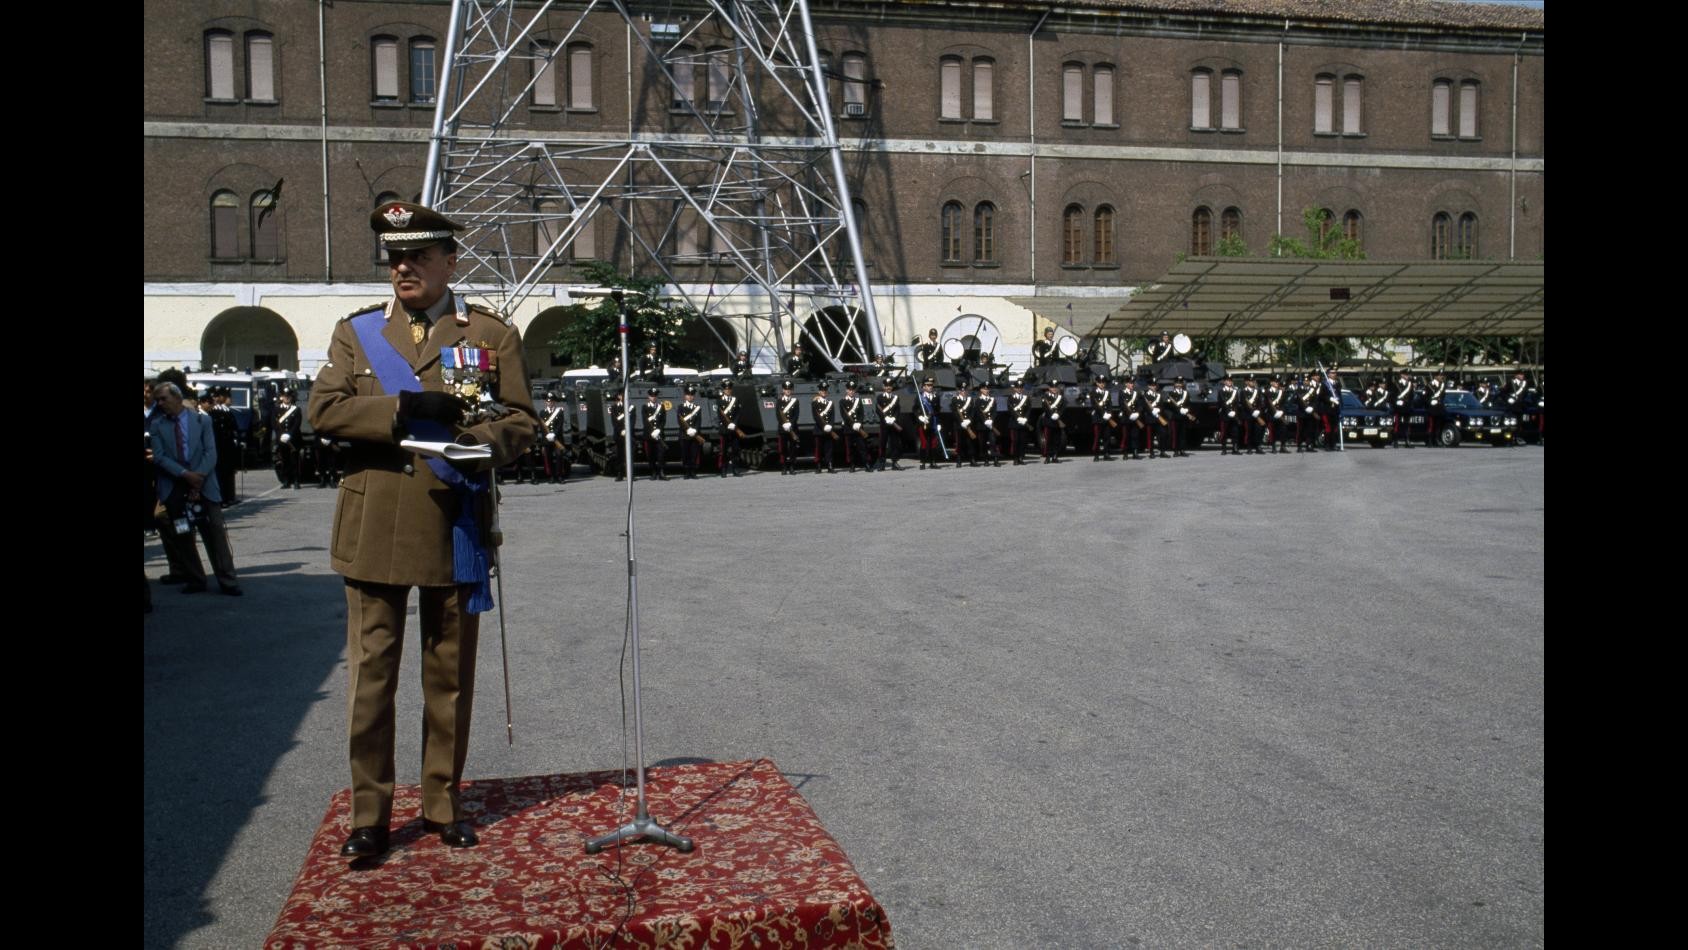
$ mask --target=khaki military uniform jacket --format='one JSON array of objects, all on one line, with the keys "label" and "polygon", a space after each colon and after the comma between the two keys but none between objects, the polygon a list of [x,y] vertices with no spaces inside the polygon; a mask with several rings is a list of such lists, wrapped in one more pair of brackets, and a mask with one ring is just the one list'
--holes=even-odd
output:
[{"label": "khaki military uniform jacket", "polygon": [[[347,578],[388,585],[452,586],[452,525],[457,515],[458,494],[435,475],[424,458],[397,446],[408,434],[396,425],[398,396],[384,392],[348,317],[335,326],[326,363],[318,374],[310,394],[309,417],[315,432],[352,443],[343,456],[345,472],[341,482],[331,544],[331,566]],[[462,345],[486,348],[496,353],[495,400],[513,412],[499,419],[453,429],[453,436],[466,434],[492,447],[492,460],[482,468],[502,467],[521,455],[533,441],[538,418],[531,401],[519,331],[490,312],[473,307],[458,310],[462,301],[454,297],[452,306],[436,321],[418,353],[405,311],[396,300],[389,300],[383,336],[406,358],[426,391],[444,391],[440,348]]]}]

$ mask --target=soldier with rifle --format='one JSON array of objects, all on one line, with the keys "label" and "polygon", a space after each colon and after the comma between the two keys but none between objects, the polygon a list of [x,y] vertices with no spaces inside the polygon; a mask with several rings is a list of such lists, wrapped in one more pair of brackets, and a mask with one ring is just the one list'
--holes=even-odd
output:
[{"label": "soldier with rifle", "polygon": [[878,470],[883,471],[888,458],[893,470],[900,470],[898,463],[900,456],[902,426],[906,418],[898,412],[900,400],[895,381],[887,376],[882,383],[882,392],[876,396],[876,407],[880,420]]}]

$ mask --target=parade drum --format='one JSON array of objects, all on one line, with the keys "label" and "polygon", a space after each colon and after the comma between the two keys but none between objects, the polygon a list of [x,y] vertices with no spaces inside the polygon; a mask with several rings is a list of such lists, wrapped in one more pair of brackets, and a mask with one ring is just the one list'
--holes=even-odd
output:
[{"label": "parade drum", "polygon": [[962,359],[965,354],[966,350],[965,346],[960,339],[953,338],[943,341],[942,348],[943,354],[948,360],[955,361]]},{"label": "parade drum", "polygon": [[1183,333],[1178,333],[1173,337],[1172,342],[1174,351],[1180,355],[1187,355],[1192,350],[1192,342],[1189,336]]},{"label": "parade drum", "polygon": [[1077,355],[1079,347],[1077,338],[1072,336],[1067,336],[1059,339],[1056,344],[1056,351],[1061,358],[1072,359]]}]

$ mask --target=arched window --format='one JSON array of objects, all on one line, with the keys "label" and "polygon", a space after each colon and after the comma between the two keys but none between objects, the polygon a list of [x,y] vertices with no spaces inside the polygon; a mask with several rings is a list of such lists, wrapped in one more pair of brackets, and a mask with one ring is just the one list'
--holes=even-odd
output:
[{"label": "arched window", "polygon": [[944,57],[940,64],[940,119],[962,119],[961,107],[962,95],[961,89],[962,63],[960,57]]},{"label": "arched window", "polygon": [[1452,221],[1450,215],[1444,212],[1439,212],[1433,216],[1432,225],[1430,257],[1434,260],[1441,260],[1448,259],[1452,251]]},{"label": "arched window", "polygon": [[1331,209],[1327,208],[1321,208],[1318,213],[1318,235],[1322,246],[1335,226],[1336,219]]},{"label": "arched window", "polygon": [[556,72],[553,68],[555,53],[555,45],[547,41],[535,41],[530,44],[532,68],[534,77],[531,94],[531,105],[550,108],[557,106],[556,81]]},{"label": "arched window", "polygon": [[251,258],[261,261],[275,261],[280,259],[278,207],[273,193],[266,190],[255,193],[250,200],[251,242]]},{"label": "arched window", "polygon": [[1212,233],[1212,212],[1207,207],[1198,207],[1192,215],[1190,252],[1192,256],[1206,256],[1211,255],[1213,250]]},{"label": "arched window", "polygon": [[1475,138],[1478,134],[1478,83],[1474,81],[1464,81],[1460,86],[1459,119],[1459,135],[1463,138]]},{"label": "arched window", "polygon": [[671,108],[678,110],[688,110],[696,98],[696,69],[694,57],[695,51],[689,47],[680,47],[675,50],[675,55],[668,60],[668,65],[673,81]]},{"label": "arched window", "polygon": [[1222,74],[1221,91],[1221,128],[1235,130],[1242,128],[1241,119],[1241,86],[1242,72],[1235,70],[1228,70]]},{"label": "arched window", "polygon": [[430,37],[416,37],[410,41],[410,102],[424,104],[434,102],[436,93],[436,42]]},{"label": "arched window", "polygon": [[1191,83],[1191,128],[1196,129],[1211,129],[1211,71],[1204,69],[1198,69],[1192,72]]},{"label": "arched window", "polygon": [[866,116],[867,110],[866,56],[859,52],[848,52],[842,58],[844,115],[854,117]]},{"label": "arched window", "polygon": [[1478,253],[1477,232],[1477,218],[1474,213],[1466,212],[1459,217],[1455,241],[1455,250],[1461,259],[1475,259]]},{"label": "arched window", "polygon": [[569,108],[577,110],[590,110],[595,108],[595,98],[593,76],[593,49],[589,44],[577,43],[570,45],[568,52],[569,74]]},{"label": "arched window", "polygon": [[981,202],[976,206],[974,216],[974,263],[991,263],[995,262],[994,249],[994,222],[995,210],[994,205],[988,202]]},{"label": "arched window", "polygon": [[270,102],[276,99],[274,81],[273,53],[274,49],[273,37],[267,33],[254,31],[246,33],[246,59],[247,99],[257,101]]},{"label": "arched window", "polygon": [[1083,263],[1084,242],[1083,238],[1084,210],[1080,205],[1074,204],[1067,206],[1063,214],[1063,264],[1076,265]]},{"label": "arched window", "polygon": [[1318,75],[1315,79],[1314,130],[1315,134],[1331,134],[1334,130],[1334,99],[1335,77],[1330,75]]},{"label": "arched window", "polygon": [[1357,210],[1351,209],[1344,214],[1343,221],[1343,236],[1347,240],[1360,244],[1362,235],[1362,216]]},{"label": "arched window", "polygon": [[1444,136],[1451,134],[1451,95],[1452,85],[1450,81],[1445,79],[1439,79],[1433,82],[1431,135]]},{"label": "arched window", "polygon": [[1113,108],[1114,70],[1111,66],[1096,66],[1093,72],[1093,124],[1097,126],[1111,126],[1115,124]]},{"label": "arched window", "polygon": [[239,258],[238,239],[238,219],[240,204],[238,197],[231,191],[218,191],[212,196],[210,206],[211,257],[215,259],[228,260]]},{"label": "arched window", "polygon": [[1343,133],[1350,135],[1362,134],[1362,115],[1363,77],[1356,75],[1349,75],[1344,78],[1342,99],[1343,111]]},{"label": "arched window", "polygon": [[726,110],[732,78],[728,49],[714,49],[709,51],[706,59],[707,77],[707,94],[708,112],[720,112]]},{"label": "arched window", "polygon": [[398,41],[396,37],[388,36],[374,36],[371,41],[371,57],[372,98],[377,102],[397,101],[399,95],[398,74]]},{"label": "arched window", "polygon": [[943,262],[958,263],[962,261],[962,207],[960,203],[952,201],[945,204],[942,209],[941,228],[941,255]]},{"label": "arched window", "polygon": [[1221,214],[1220,235],[1222,239],[1241,239],[1242,216],[1240,210],[1234,206],[1225,208]]},{"label": "arched window", "polygon": [[217,100],[235,100],[234,73],[234,39],[232,33],[220,29],[205,32],[205,97]]},{"label": "arched window", "polygon": [[1066,123],[1083,123],[1083,65],[1078,63],[1070,62],[1063,65],[1062,76],[1062,100],[1063,104],[1062,121]]},{"label": "arched window", "polygon": [[542,263],[548,266],[560,260],[567,248],[552,246],[564,229],[567,223],[563,216],[563,203],[554,198],[543,198],[534,203],[538,218],[535,223],[535,252],[540,258]]},{"label": "arched window", "polygon": [[1094,248],[1093,263],[1100,265],[1109,265],[1115,263],[1114,252],[1114,211],[1108,204],[1097,207],[1094,217]]},{"label": "arched window", "polygon": [[700,263],[712,253],[712,233],[701,215],[689,204],[683,204],[679,212],[676,227],[676,254],[681,263]]},{"label": "arched window", "polygon": [[976,58],[973,62],[973,120],[994,120],[993,104],[993,85],[994,62],[987,58]]}]

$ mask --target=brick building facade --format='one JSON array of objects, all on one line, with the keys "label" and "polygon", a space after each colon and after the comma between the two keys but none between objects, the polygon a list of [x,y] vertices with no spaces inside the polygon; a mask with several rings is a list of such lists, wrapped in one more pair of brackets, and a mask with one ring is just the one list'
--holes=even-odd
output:
[{"label": "brick building facade", "polygon": [[[1352,230],[1371,259],[1538,258],[1544,254],[1544,13],[1512,7],[1389,0],[1318,4],[1295,0],[1094,0],[1056,10],[1038,3],[836,2],[812,5],[852,187],[865,214],[864,239],[888,345],[967,313],[996,322],[1011,360],[1031,344],[1038,320],[1004,298],[1040,294],[1119,295],[1160,275],[1178,254],[1211,254],[1228,237],[1260,255],[1273,233],[1298,233],[1304,207],[1330,210],[1332,226]],[[312,370],[336,318],[386,293],[366,218],[377,201],[420,194],[450,8],[446,2],[149,0],[144,26],[145,349],[149,364],[250,363],[261,357]],[[666,81],[651,82],[619,16],[602,13],[565,38],[578,13],[563,10],[535,38],[561,47],[515,123],[537,135],[625,135],[627,127],[684,129]],[[623,263],[629,240],[606,215],[576,252]],[[539,299],[516,316],[531,338],[549,334]],[[705,97],[720,77],[699,68],[694,94]],[[684,16],[684,4],[663,4],[652,20]],[[552,269],[559,288],[577,277],[566,262]],[[770,114],[763,127],[778,135],[781,117]]]}]

